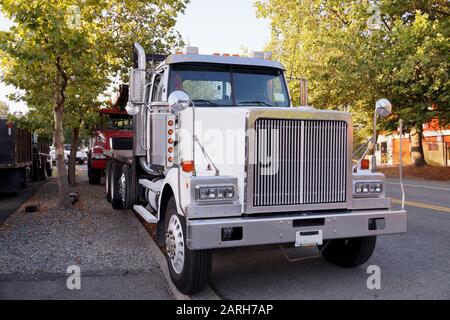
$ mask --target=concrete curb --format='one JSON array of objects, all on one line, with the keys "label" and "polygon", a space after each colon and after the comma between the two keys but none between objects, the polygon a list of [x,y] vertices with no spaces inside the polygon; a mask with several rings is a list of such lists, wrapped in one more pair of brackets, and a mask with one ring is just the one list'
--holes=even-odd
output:
[{"label": "concrete curb", "polygon": [[148,244],[152,253],[160,268],[166,280],[170,290],[176,300],[221,300],[213,290],[208,286],[201,292],[191,296],[181,293],[176,287],[173,283],[170,277],[170,272],[167,265],[167,261],[164,255],[159,248],[150,235],[144,227],[140,222],[133,211],[132,211],[136,220],[139,225],[138,230],[142,235],[144,239],[149,239]]}]

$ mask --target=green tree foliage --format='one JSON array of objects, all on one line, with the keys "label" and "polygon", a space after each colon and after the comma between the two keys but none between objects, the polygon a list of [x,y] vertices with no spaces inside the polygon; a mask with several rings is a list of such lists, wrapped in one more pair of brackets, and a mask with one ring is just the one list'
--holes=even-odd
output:
[{"label": "green tree foliage", "polygon": [[0,115],[7,115],[9,111],[9,107],[7,103],[3,101],[0,101]]},{"label": "green tree foliage", "polygon": [[111,0],[0,0],[1,11],[15,23],[9,32],[0,32],[0,46],[3,81],[24,90],[25,94],[17,98],[26,101],[31,110],[29,120],[31,124],[52,124],[59,177],[60,204],[68,208],[69,199],[63,148],[64,140],[64,127],[71,127],[79,133],[85,115],[89,113],[99,93],[103,91],[113,76],[124,76],[131,65],[132,53],[132,42],[138,41],[151,50],[165,53],[172,47],[180,45],[179,35],[173,30],[177,13],[184,9],[186,1],[180,0],[115,1]]},{"label": "green tree foliage", "polygon": [[[421,135],[422,124],[437,117],[444,125],[449,122],[450,105],[449,100],[449,19],[450,7],[447,0],[359,1],[315,0],[269,0],[255,2],[259,16],[271,18],[272,36],[268,49],[274,52],[276,58],[281,60],[287,69],[287,77],[308,77],[310,86],[310,102],[319,107],[353,111],[358,122],[355,128],[356,138],[360,140],[370,135],[371,121],[375,101],[381,97],[386,97],[392,101],[394,106],[394,115],[383,124],[386,129],[393,129],[400,117],[404,119],[407,127]],[[421,139],[416,138],[417,154],[413,155],[417,160],[416,164],[423,164],[423,153],[421,149]],[[298,88],[291,86],[294,102],[298,102]]]}]

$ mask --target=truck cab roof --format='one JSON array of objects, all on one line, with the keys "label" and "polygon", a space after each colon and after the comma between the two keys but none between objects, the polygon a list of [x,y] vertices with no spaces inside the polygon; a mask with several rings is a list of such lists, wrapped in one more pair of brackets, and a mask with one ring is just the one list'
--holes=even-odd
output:
[{"label": "truck cab roof", "polygon": [[207,63],[214,64],[237,65],[247,66],[264,67],[273,68],[285,70],[283,66],[280,62],[274,60],[254,58],[234,56],[218,55],[191,54],[171,54],[157,67],[159,68],[165,65],[175,64],[182,63]]}]

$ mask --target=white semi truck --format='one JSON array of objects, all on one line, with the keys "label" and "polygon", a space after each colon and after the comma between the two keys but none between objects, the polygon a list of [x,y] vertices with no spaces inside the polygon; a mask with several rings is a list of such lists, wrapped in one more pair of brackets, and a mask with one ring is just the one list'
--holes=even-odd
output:
[{"label": "white semi truck", "polygon": [[[212,266],[212,250],[222,248],[276,244],[291,244],[297,246],[316,246],[326,260],[343,267],[354,267],[365,263],[373,253],[378,235],[406,232],[407,215],[403,209],[395,211],[390,209],[390,199],[385,197],[384,175],[373,170],[364,170],[352,161],[352,119],[350,113],[292,106],[282,65],[261,52],[250,58],[226,55],[200,55],[195,47],[168,56],[146,55],[142,46],[134,44],[135,65],[130,74],[127,112],[134,117],[133,150],[112,150],[105,152],[109,159],[106,170],[106,195],[114,208],[133,209],[148,222],[156,225],[158,243],[164,247],[172,280],[182,293],[198,292],[207,284]],[[382,99],[376,112],[386,115],[391,110],[388,101]]]}]

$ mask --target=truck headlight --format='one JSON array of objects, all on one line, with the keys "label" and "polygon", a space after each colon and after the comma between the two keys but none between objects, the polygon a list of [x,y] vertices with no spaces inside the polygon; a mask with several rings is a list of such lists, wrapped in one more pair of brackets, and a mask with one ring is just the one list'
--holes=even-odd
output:
[{"label": "truck headlight", "polygon": [[199,186],[198,189],[197,196],[197,200],[203,201],[204,200],[229,200],[234,199],[235,195],[235,191],[234,186]]},{"label": "truck headlight", "polygon": [[378,181],[376,182],[356,182],[354,185],[354,193],[358,195],[367,194],[380,194],[383,190],[383,183]]}]

